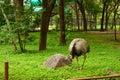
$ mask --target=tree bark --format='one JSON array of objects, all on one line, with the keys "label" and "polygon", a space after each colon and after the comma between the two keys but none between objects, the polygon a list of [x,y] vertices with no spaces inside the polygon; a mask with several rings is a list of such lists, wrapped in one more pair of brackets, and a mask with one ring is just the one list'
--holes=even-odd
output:
[{"label": "tree bark", "polygon": [[[22,24],[21,16],[22,18],[24,8],[23,7],[23,0],[14,0],[14,5],[15,11],[14,12],[15,16],[15,20],[18,25],[16,26],[20,27],[21,22]],[[21,51],[22,52],[24,52],[25,49],[24,48],[23,43],[21,39],[20,31],[18,29],[17,35],[18,33],[18,40]]]},{"label": "tree bark", "polygon": [[74,4],[75,8],[76,18],[78,29],[78,31],[80,31],[80,27],[79,20],[79,12],[77,8],[77,3],[75,1]]},{"label": "tree bark", "polygon": [[64,0],[59,0],[59,7],[58,5],[59,9],[60,22],[60,45],[65,45],[66,44],[65,35],[65,29],[64,16]]},{"label": "tree bark", "polygon": [[116,20],[117,10],[119,6],[119,4],[118,4],[120,1],[118,0],[116,1],[114,1],[114,18],[113,16],[114,24],[114,28],[115,26],[114,31],[114,39],[117,40],[117,35],[116,30],[117,32],[116,25]]},{"label": "tree bark", "polygon": [[50,19],[51,14],[54,6],[55,0],[51,0],[49,3],[49,0],[43,0],[42,6],[44,10],[42,14],[41,27],[40,37],[39,50],[46,50],[47,37],[47,33]]},{"label": "tree bark", "polygon": [[83,0],[80,1],[80,2],[77,0],[75,0],[77,3],[81,12],[83,19],[83,21],[84,31],[87,31],[87,21],[85,11],[84,7]]},{"label": "tree bark", "polygon": [[104,31],[104,27],[103,29],[104,25],[104,18],[105,10],[106,2],[107,1],[103,2],[103,7],[102,12],[101,25],[101,31]]},{"label": "tree bark", "polygon": [[108,30],[108,23],[109,18],[108,14],[109,16],[108,11],[108,4],[106,4],[105,13],[106,11],[105,20],[105,30]]},{"label": "tree bark", "polygon": [[96,29],[97,25],[97,15],[94,15],[94,22],[95,30],[97,30],[97,27]]},{"label": "tree bark", "polygon": [[[108,3],[106,4],[105,13],[106,13],[105,18],[105,30],[108,30],[109,21],[110,15],[113,13],[111,13],[114,9],[113,4]],[[111,1],[111,3],[112,3],[112,2]]]}]

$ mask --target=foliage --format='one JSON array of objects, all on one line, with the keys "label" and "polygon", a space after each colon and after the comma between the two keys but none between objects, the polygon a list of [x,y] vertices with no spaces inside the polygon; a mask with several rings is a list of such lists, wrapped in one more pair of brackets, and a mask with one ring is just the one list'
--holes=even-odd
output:
[{"label": "foliage", "polygon": [[[33,29],[34,27],[39,26],[40,22],[39,24],[40,20],[40,15],[42,15],[38,12],[39,13],[33,13],[33,9],[29,8],[30,7],[25,7],[24,12],[24,13],[19,19],[21,22],[20,23],[16,22],[15,23],[14,10],[12,5],[5,4],[1,4],[1,5],[4,10],[6,16],[7,14],[8,21],[9,19],[11,31],[9,31],[8,26],[7,27],[5,22],[2,24],[5,26],[1,26],[0,29],[1,30],[0,35],[0,44],[6,44],[11,43],[11,35],[15,38],[15,42],[18,42],[17,36],[16,38],[18,31],[20,34],[21,35],[22,35],[21,39],[23,43],[24,47],[26,43],[29,42],[29,41],[32,37],[27,34],[28,32],[29,31]],[[3,21],[4,21],[4,17],[2,16],[3,17]],[[0,14],[3,15],[3,13]]]},{"label": "foliage", "polygon": [[0,22],[0,26],[4,25],[5,24],[5,20],[3,16],[1,10],[0,12],[0,20],[1,18]]},{"label": "foliage", "polygon": [[7,34],[10,32],[6,29],[8,29],[6,25],[5,26],[1,26],[0,29],[1,30],[0,35],[0,44],[6,44],[10,42],[10,34]]},{"label": "foliage", "polygon": [[93,15],[98,15],[96,14],[100,13],[101,9],[99,4],[94,0],[93,1],[89,0],[86,0],[85,3],[85,7],[89,14],[90,13]]},{"label": "foliage", "polygon": [[33,22],[35,27],[39,27],[41,23],[41,12],[35,12],[37,13],[33,13],[33,18],[34,16]]},{"label": "foliage", "polygon": [[[10,21],[11,24],[14,20],[14,14],[13,16],[14,12],[13,6],[6,4],[0,4],[2,7],[3,9],[4,7],[4,11],[6,15],[7,13],[7,16]],[[0,9],[0,20],[1,18],[0,22],[0,26],[4,25],[5,24],[6,24],[5,20],[1,11]]]},{"label": "foliage", "polygon": [[[0,80],[3,80],[4,78],[4,66],[3,62],[7,60],[9,63],[9,79],[12,80],[64,80],[74,78],[90,77],[97,76],[109,75],[107,71],[108,68],[112,68],[114,70],[119,74],[120,72],[120,68],[119,70],[120,65],[119,61],[120,57],[119,56],[120,42],[117,42],[112,39],[113,38],[112,34],[96,34],[72,32],[67,32],[67,35],[69,35],[67,38],[67,45],[65,46],[59,46],[58,39],[58,34],[57,36],[55,35],[59,33],[55,31],[50,31],[52,32],[48,32],[48,39],[47,43],[48,45],[48,49],[45,51],[37,51],[38,49],[37,47],[39,39],[39,33],[30,33],[30,35],[35,37],[35,40],[31,42],[27,43],[27,45],[26,47],[28,51],[24,53],[19,52],[15,52],[12,50],[10,45],[0,45],[0,68]],[[70,41],[77,37],[81,37],[86,39],[90,45],[91,46],[91,50],[89,54],[87,54],[87,59],[85,65],[84,70],[78,70],[77,63],[76,65],[76,60],[73,60],[73,62],[71,65],[54,70],[53,69],[49,69],[43,66],[44,61],[45,61],[52,55],[58,53],[60,53],[67,56],[68,54],[68,48]],[[83,59],[82,55],[79,59],[80,66],[81,66]],[[120,40],[120,35],[119,38]]]},{"label": "foliage", "polygon": [[[12,33],[10,33],[9,28],[6,24],[7,24],[6,20],[11,20],[9,22],[11,25],[14,21],[13,11],[14,13],[13,8],[13,6],[9,5],[8,6],[8,2],[5,6],[5,4],[0,4],[0,14],[2,18],[0,24],[1,22],[0,27],[0,31],[1,29],[0,36],[0,44],[4,43],[5,44],[11,42],[10,39]],[[2,15],[5,15],[7,19],[4,19],[6,18]],[[6,1],[7,3],[7,0]]]},{"label": "foliage", "polygon": [[73,17],[72,13],[69,8],[66,7],[65,10],[65,20],[66,24],[70,24],[68,23],[72,22],[72,17],[73,19],[72,15]]}]

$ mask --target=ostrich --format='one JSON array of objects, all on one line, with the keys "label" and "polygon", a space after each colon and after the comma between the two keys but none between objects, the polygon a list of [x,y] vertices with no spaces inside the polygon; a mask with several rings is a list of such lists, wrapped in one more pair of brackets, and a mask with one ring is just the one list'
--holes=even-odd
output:
[{"label": "ostrich", "polygon": [[82,65],[82,69],[81,67],[82,70],[86,59],[86,53],[90,51],[90,47],[86,41],[85,39],[81,38],[75,38],[77,39],[73,39],[69,46],[69,49],[68,49],[72,60],[73,59],[76,57],[78,67],[79,66],[78,61],[78,57],[82,55],[84,56],[84,60]]}]

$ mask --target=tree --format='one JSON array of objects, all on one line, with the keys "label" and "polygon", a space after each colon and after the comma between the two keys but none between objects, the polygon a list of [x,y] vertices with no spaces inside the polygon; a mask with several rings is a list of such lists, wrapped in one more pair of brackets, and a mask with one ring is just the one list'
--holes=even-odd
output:
[{"label": "tree", "polygon": [[14,9],[15,13],[14,11],[15,17],[16,25],[18,28],[17,32],[19,45],[22,52],[24,52],[25,48],[24,50],[24,46],[21,38],[21,30],[19,30],[21,26],[22,22],[22,18],[24,9],[23,4],[23,0],[14,0],[14,5],[15,11]]},{"label": "tree", "polygon": [[110,15],[108,11],[109,9],[109,4],[106,4],[106,8],[105,13],[106,11],[105,20],[105,30],[108,30],[108,23],[109,17]]},{"label": "tree", "polygon": [[39,43],[40,41],[39,46],[39,50],[46,50],[47,34],[48,28],[51,15],[52,11],[54,6],[55,0],[43,0],[42,5],[43,10],[42,14],[41,25],[40,40]]},{"label": "tree", "polygon": [[[99,14],[101,10],[100,5],[99,3],[98,5],[99,2],[95,0],[91,1],[92,0],[86,0],[85,5],[86,3],[85,8],[88,14],[87,16],[89,20],[89,23],[91,30],[93,26],[95,27],[96,30],[97,21],[97,18],[98,12]],[[92,25],[93,23],[94,25]]]},{"label": "tree", "polygon": [[85,9],[84,4],[84,0],[79,0],[81,1],[76,0],[75,1],[78,5],[82,15],[83,19],[84,32],[85,31],[87,31],[87,22]]},{"label": "tree", "polygon": [[58,5],[59,9],[60,22],[60,45],[62,45],[66,44],[65,35],[65,29],[64,16],[64,0],[59,0],[59,7]]},{"label": "tree", "polygon": [[74,5],[75,9],[74,9],[76,14],[76,18],[78,29],[78,31],[80,31],[80,27],[79,20],[79,15],[78,6],[76,2],[74,2]]},{"label": "tree", "polygon": [[102,13],[101,22],[101,31],[104,31],[104,19],[105,9],[107,2],[107,0],[102,0],[103,5],[102,9]]},{"label": "tree", "polygon": [[120,0],[116,0],[112,1],[114,2],[114,18],[113,16],[115,30],[114,34],[115,36],[115,40],[117,40],[116,29],[116,17],[118,8],[120,5]]},{"label": "tree", "polygon": [[[10,36],[11,42],[13,46],[14,50],[17,50],[17,48],[14,38],[11,27],[10,22],[5,12],[4,11],[4,10],[0,4],[0,8],[4,17],[7,24],[8,29]],[[8,5],[10,3],[4,3]]]}]

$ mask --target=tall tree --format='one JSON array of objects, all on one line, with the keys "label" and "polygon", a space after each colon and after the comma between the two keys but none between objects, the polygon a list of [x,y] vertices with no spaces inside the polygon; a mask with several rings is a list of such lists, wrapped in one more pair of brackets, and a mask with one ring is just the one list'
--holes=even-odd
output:
[{"label": "tall tree", "polygon": [[105,20],[105,30],[108,30],[108,23],[109,15],[108,11],[109,7],[109,4],[106,4],[106,8],[105,13],[106,11]]},{"label": "tall tree", "polygon": [[[0,8],[3,15],[7,24],[8,29],[10,36],[11,42],[13,46],[14,50],[17,50],[17,48],[14,37],[12,31],[11,27],[10,22],[2,6],[1,5],[0,3]],[[9,5],[9,3],[5,3],[6,6],[6,4]],[[8,8],[8,7],[7,6],[7,8]]]},{"label": "tall tree", "polygon": [[94,18],[94,19],[95,31],[97,28],[97,19],[98,15],[101,11],[101,9],[99,5],[100,4],[96,4],[94,7],[94,9],[92,13]]},{"label": "tall tree", "polygon": [[117,18],[116,20],[117,11],[120,5],[120,0],[116,0],[112,1],[114,2],[114,18],[113,16],[115,30],[114,35],[115,35],[114,39],[115,37],[115,40],[117,40],[116,29],[116,22]]},{"label": "tall tree", "polygon": [[59,1],[59,7],[58,5],[59,9],[60,22],[60,45],[62,45],[66,44],[65,35],[65,29],[64,16],[64,0],[57,0]]},{"label": "tall tree", "polygon": [[105,30],[108,30],[108,26],[109,20],[111,14],[114,9],[113,5],[114,6],[115,5],[111,2],[113,2],[113,0],[107,0],[107,2],[105,8]]},{"label": "tall tree", "polygon": [[83,19],[84,32],[85,31],[87,31],[87,22],[85,9],[84,4],[84,0],[75,0],[75,3],[76,1],[78,5],[82,15]]},{"label": "tall tree", "polygon": [[21,51],[24,52],[24,48],[23,43],[21,37],[21,31],[19,30],[21,26],[22,22],[23,10],[24,12],[23,0],[12,0],[14,1],[14,5],[15,11],[14,9],[15,16],[15,20],[17,25],[16,25],[18,28],[17,32],[19,44]]},{"label": "tall tree", "polygon": [[107,1],[108,0],[102,0],[103,5],[102,9],[102,13],[101,22],[101,31],[104,31],[104,21],[105,9]]},{"label": "tall tree", "polygon": [[55,0],[43,0],[42,5],[43,10],[42,14],[41,25],[40,37],[39,50],[46,50],[47,37],[47,33],[50,19],[51,14],[54,6]]},{"label": "tall tree", "polygon": [[76,2],[74,2],[74,5],[75,9],[74,9],[76,14],[76,18],[78,29],[78,31],[80,31],[80,27],[79,20],[79,15],[78,6]]}]

